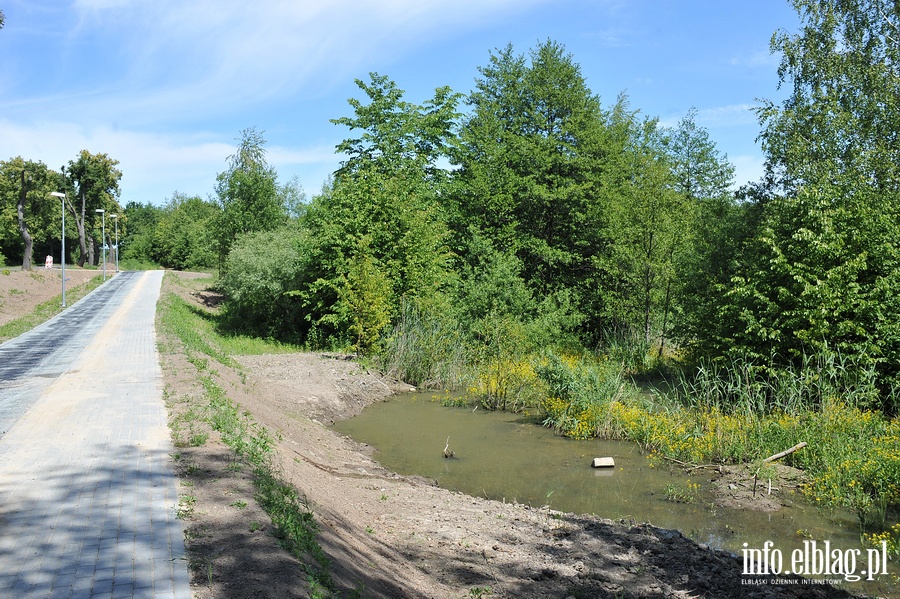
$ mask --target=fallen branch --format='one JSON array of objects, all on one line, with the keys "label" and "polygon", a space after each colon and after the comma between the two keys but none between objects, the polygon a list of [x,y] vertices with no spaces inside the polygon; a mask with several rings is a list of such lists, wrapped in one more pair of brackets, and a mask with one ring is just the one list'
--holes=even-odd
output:
[{"label": "fallen branch", "polygon": [[689,470],[705,468],[720,469],[722,466],[719,464],[694,464],[686,462],[673,458],[666,456],[662,456],[663,459],[673,462],[681,466],[686,469],[691,469]]},{"label": "fallen branch", "polygon": [[796,445],[786,450],[773,455],[763,460],[762,464],[766,464],[773,461],[777,460],[791,454],[800,449],[807,446],[807,442],[801,442]]}]

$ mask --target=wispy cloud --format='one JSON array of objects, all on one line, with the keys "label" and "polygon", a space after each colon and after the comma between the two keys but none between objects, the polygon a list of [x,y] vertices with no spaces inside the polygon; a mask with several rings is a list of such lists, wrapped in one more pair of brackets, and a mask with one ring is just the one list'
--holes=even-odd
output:
[{"label": "wispy cloud", "polygon": [[[224,169],[227,156],[233,152],[234,129],[223,132],[216,120],[239,121],[242,127],[255,111],[265,111],[269,102],[287,103],[317,98],[360,74],[361,68],[376,70],[373,61],[385,64],[440,36],[453,36],[546,0],[305,0],[267,0],[261,3],[244,0],[76,0],[66,7],[37,0],[28,11],[52,11],[53,20],[46,30],[20,30],[19,55],[0,59],[17,78],[0,90],[0,139],[5,153],[43,161],[54,169],[74,158],[81,149],[104,152],[120,161],[124,201],[130,192],[140,191],[140,201],[159,201],[175,190],[193,194],[211,193],[216,173]],[[307,171],[318,177],[317,184],[337,165],[333,144],[317,140],[299,147],[269,146],[271,164],[290,172]],[[51,77],[24,79],[38,70],[53,73]]]},{"label": "wispy cloud", "polygon": [[757,123],[757,118],[754,110],[757,105],[744,103],[732,105],[699,109],[696,118],[697,123],[705,127],[716,127],[741,126]]},{"label": "wispy cloud", "polygon": [[744,56],[734,57],[730,60],[730,64],[733,66],[770,69],[771,70],[775,69],[780,64],[781,56],[772,53],[768,50],[760,50]]}]

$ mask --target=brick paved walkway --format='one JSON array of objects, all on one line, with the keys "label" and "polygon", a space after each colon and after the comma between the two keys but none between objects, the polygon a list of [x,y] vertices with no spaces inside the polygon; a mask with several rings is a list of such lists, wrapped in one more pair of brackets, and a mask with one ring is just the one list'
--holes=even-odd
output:
[{"label": "brick paved walkway", "polygon": [[162,271],[122,275],[135,279],[122,294],[119,307],[64,374],[57,378],[23,417],[0,440],[0,597],[141,597],[190,599],[190,594],[181,523],[175,518],[177,488],[170,461],[171,446],[163,401],[153,318],[162,280]]}]

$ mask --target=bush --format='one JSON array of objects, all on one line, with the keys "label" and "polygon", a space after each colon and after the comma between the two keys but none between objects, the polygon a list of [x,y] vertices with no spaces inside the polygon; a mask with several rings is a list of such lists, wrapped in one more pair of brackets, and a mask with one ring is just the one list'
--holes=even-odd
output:
[{"label": "bush", "polygon": [[308,325],[300,316],[297,307],[298,301],[293,295],[298,286],[297,280],[304,263],[301,247],[305,235],[294,228],[288,227],[275,231],[259,232],[242,237],[233,245],[227,259],[225,272],[219,282],[220,288],[226,297],[223,313],[224,324],[236,332],[246,332],[287,341],[296,339],[305,334]]}]

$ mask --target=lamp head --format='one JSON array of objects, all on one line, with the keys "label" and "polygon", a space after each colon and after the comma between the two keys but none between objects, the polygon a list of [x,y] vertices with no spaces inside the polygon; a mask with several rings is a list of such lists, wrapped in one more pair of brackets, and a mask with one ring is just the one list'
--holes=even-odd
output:
[{"label": "lamp head", "polygon": [[49,195],[60,198],[64,198],[67,196],[63,193],[59,192],[51,192]]}]

